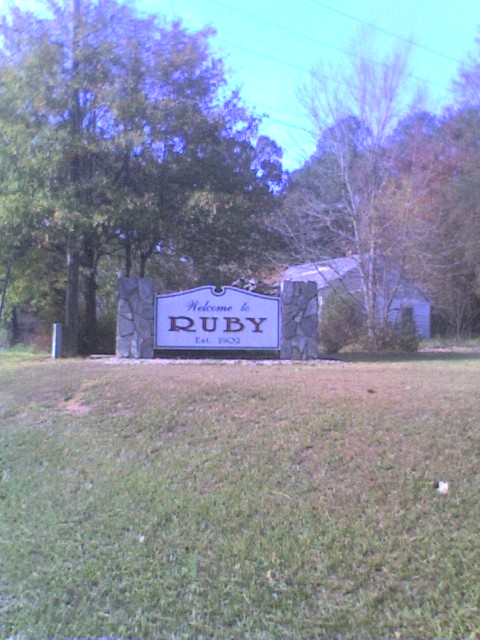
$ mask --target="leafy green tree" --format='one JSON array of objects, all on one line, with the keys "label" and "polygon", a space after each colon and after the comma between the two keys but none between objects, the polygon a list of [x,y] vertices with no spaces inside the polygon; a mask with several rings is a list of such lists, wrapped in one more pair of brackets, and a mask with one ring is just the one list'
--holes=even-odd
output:
[{"label": "leafy green tree", "polygon": [[198,159],[195,183],[200,187],[191,192],[187,207],[188,219],[178,249],[192,259],[202,283],[214,282],[218,284],[229,283],[241,276],[251,275],[265,264],[267,249],[277,240],[267,227],[267,216],[276,208],[277,200],[274,192],[282,186],[281,152],[277,145],[265,137],[260,137],[255,145],[250,139],[249,129],[224,136],[204,149],[204,156]]},{"label": "leafy green tree", "polygon": [[45,244],[45,240],[48,236],[48,222],[51,212],[46,194],[46,166],[43,153],[42,136],[42,126],[23,117],[14,93],[5,92],[5,88],[12,80],[7,68],[0,84],[0,175],[0,281],[2,285],[0,296],[0,319],[7,304],[7,292],[25,272],[32,254]]},{"label": "leafy green tree", "polygon": [[178,21],[170,24],[139,13],[130,5],[111,0],[76,0],[72,3],[48,2],[49,13],[41,16],[13,7],[1,22],[0,71],[0,100],[11,106],[0,113],[0,131],[9,131],[14,122],[21,122],[26,133],[23,163],[36,181],[30,192],[40,212],[38,234],[47,227],[53,244],[67,256],[67,325],[71,353],[76,352],[79,277],[82,283],[85,308],[86,350],[93,351],[96,346],[97,275],[102,258],[121,249],[125,257],[125,272],[146,273],[148,260],[164,247],[193,262],[198,270],[244,259],[244,248],[254,254],[255,232],[264,214],[275,205],[273,184],[282,181],[278,149],[257,138],[256,120],[246,113],[237,94],[229,95],[222,61],[211,53],[209,28],[191,34]]}]

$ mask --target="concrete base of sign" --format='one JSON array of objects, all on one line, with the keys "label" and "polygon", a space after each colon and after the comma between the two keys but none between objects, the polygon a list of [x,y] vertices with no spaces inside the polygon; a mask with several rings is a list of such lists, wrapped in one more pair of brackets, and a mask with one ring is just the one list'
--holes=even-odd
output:
[{"label": "concrete base of sign", "polygon": [[315,282],[286,281],[283,285],[281,300],[282,316],[282,336],[281,359],[306,360],[318,358],[318,301],[317,286]]},{"label": "concrete base of sign", "polygon": [[154,352],[154,284],[152,279],[131,277],[131,278],[119,278],[119,296],[117,316],[116,351],[117,356],[124,358],[139,358],[146,359],[153,358]]},{"label": "concrete base of sign", "polygon": [[[128,278],[120,278],[117,320],[116,354],[122,358],[150,359],[154,357],[154,284],[152,279]],[[292,360],[306,360],[318,358],[318,306],[317,287],[315,282],[285,282],[281,298],[281,315],[282,321],[280,358]],[[253,328],[259,328],[261,319],[253,318],[249,321]],[[213,322],[207,318],[203,321]],[[239,322],[238,318],[230,320]],[[183,318],[183,322],[190,320]]]}]

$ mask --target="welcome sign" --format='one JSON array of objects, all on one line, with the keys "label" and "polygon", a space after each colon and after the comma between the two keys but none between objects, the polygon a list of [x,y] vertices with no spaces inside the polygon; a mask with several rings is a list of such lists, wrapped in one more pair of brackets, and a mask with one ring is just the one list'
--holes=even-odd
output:
[{"label": "welcome sign", "polygon": [[226,286],[217,291],[213,286],[205,286],[177,293],[156,296],[155,315],[155,349],[181,349],[278,350],[280,346],[280,299]]}]

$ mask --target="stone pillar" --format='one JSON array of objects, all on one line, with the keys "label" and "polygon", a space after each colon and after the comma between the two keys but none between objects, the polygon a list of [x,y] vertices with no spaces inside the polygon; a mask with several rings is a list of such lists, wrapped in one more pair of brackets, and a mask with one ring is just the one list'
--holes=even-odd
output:
[{"label": "stone pillar", "polygon": [[316,282],[284,281],[281,297],[282,319],[282,334],[281,359],[305,360],[318,358],[318,297],[317,286]]},{"label": "stone pillar", "polygon": [[154,352],[154,284],[152,279],[131,277],[127,278],[121,277],[119,281],[119,295],[117,317],[116,348],[117,356],[125,358],[153,358]]}]

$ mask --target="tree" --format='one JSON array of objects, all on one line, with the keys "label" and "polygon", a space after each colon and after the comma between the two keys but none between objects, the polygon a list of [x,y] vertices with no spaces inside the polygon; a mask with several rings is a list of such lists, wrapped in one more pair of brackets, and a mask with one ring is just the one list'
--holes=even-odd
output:
[{"label": "tree", "polygon": [[428,244],[430,259],[426,261],[430,268],[431,280],[435,290],[437,313],[444,331],[459,338],[463,335],[471,335],[479,330],[480,312],[480,212],[479,204],[480,190],[480,176],[478,169],[480,158],[480,108],[463,108],[458,111],[447,113],[443,119],[439,133],[441,144],[441,155],[439,159],[439,177],[432,192],[432,199],[435,206],[434,214],[429,216],[435,223],[430,225]]},{"label": "tree", "polygon": [[48,232],[46,223],[48,204],[45,194],[46,177],[44,157],[42,151],[42,133],[41,126],[36,126],[24,119],[17,109],[18,105],[13,94],[4,90],[5,86],[12,81],[7,68],[4,73],[0,86],[0,119],[3,125],[0,130],[0,279],[2,286],[0,297],[0,320],[5,309],[8,290],[28,266],[28,256],[41,247]]},{"label": "tree", "polygon": [[238,131],[205,149],[205,154],[197,164],[198,172],[195,176],[195,184],[203,186],[191,193],[187,209],[189,217],[183,234],[179,242],[179,250],[192,259],[197,268],[200,281],[204,284],[213,281],[219,284],[229,283],[241,276],[253,275],[265,261],[266,248],[276,239],[268,232],[266,216],[276,207],[275,191],[282,185],[281,152],[278,146],[267,138],[261,136],[253,146],[248,130]]},{"label": "tree", "polygon": [[392,227],[395,235],[390,238],[390,242],[396,241],[400,250],[396,252],[399,261],[403,251],[405,272],[416,282],[423,284],[423,288],[435,302],[437,325],[442,332],[461,336],[472,332],[478,322],[479,315],[477,271],[480,257],[478,201],[479,190],[478,177],[478,147],[480,124],[478,109],[464,108],[457,111],[448,111],[440,118],[427,113],[415,114],[400,123],[390,140],[391,153],[396,159],[391,181],[384,193],[385,203],[396,222]]},{"label": "tree", "polygon": [[[452,304],[448,307],[452,312],[449,323],[452,328],[452,319],[457,335],[466,329],[471,333],[472,323],[478,335],[480,331],[480,243],[479,236],[480,212],[478,207],[479,185],[480,176],[478,172],[480,133],[479,125],[480,109],[480,36],[475,41],[475,51],[468,56],[467,60],[460,65],[458,75],[453,84],[456,112],[450,113],[445,128],[453,142],[452,147],[459,155],[459,169],[452,177],[448,200],[462,229],[469,229],[462,245],[457,247],[455,258],[456,269],[451,275],[448,283]],[[466,217],[467,225],[461,224]]]},{"label": "tree", "polygon": [[[10,107],[0,114],[0,130],[6,131],[19,120],[27,133],[23,161],[38,183],[31,192],[41,211],[37,232],[47,227],[51,242],[67,256],[67,321],[70,337],[70,352],[75,353],[78,279],[83,283],[87,351],[96,350],[96,296],[98,267],[105,255],[123,249],[126,274],[130,273],[137,261],[139,274],[145,274],[148,260],[164,246],[201,266],[225,261],[226,252],[236,250],[235,235],[229,235],[229,248],[219,256],[211,256],[218,235],[206,237],[205,229],[230,228],[223,218],[235,219],[251,241],[264,212],[253,206],[257,195],[264,194],[260,205],[268,210],[274,205],[273,191],[257,167],[263,152],[256,144],[256,120],[242,106],[237,94],[229,95],[222,61],[211,53],[209,41],[213,31],[207,28],[192,34],[178,22],[170,24],[136,12],[132,6],[111,0],[77,0],[63,3],[52,0],[48,3],[49,15],[41,17],[14,7],[1,23],[0,75],[7,80],[0,85],[0,99]],[[198,204],[219,201],[229,206],[215,207],[214,224],[211,207]],[[205,254],[198,249],[199,241],[210,248]]]},{"label": "tree", "polygon": [[[301,88],[300,99],[317,133],[317,149],[312,158],[292,178],[281,221],[291,227],[296,254],[318,260],[350,253],[357,255],[361,280],[361,299],[369,340],[373,346],[378,345],[387,322],[388,310],[403,273],[403,265],[406,249],[398,247],[397,232],[398,221],[390,212],[386,195],[390,186],[396,161],[389,139],[400,116],[412,109],[401,105],[408,93],[409,79],[407,67],[408,51],[397,50],[380,64],[367,58],[364,47],[361,55],[350,56],[350,70],[343,74],[336,73],[333,81],[319,69],[312,71],[310,84]],[[395,280],[389,279],[388,290],[383,291],[384,302],[378,303],[378,285],[394,260],[397,264]],[[296,232],[303,226],[303,233]]]},{"label": "tree", "polygon": [[[453,92],[456,106],[461,108],[468,107],[476,107],[480,106],[480,36],[475,39],[475,51],[469,54],[466,60],[460,64],[457,77],[453,81]],[[480,26],[477,31],[480,35]]]}]

